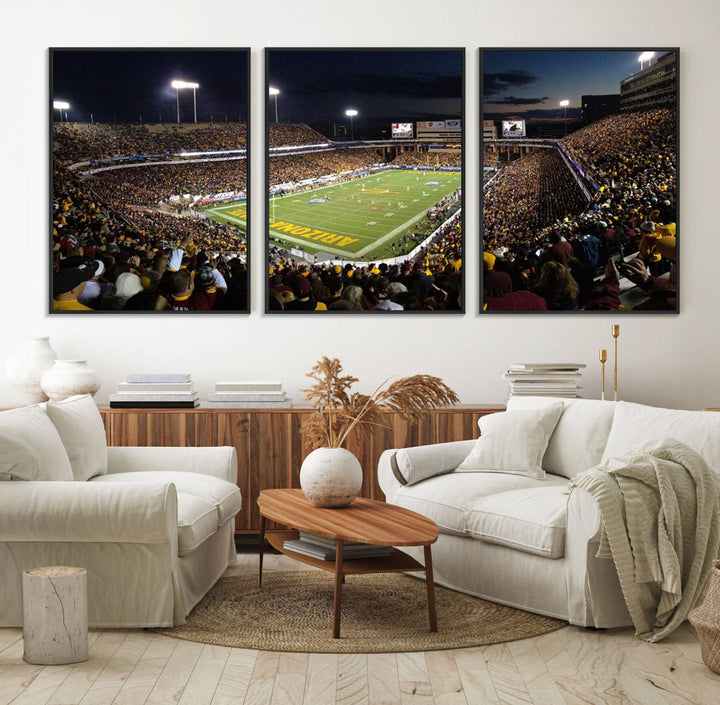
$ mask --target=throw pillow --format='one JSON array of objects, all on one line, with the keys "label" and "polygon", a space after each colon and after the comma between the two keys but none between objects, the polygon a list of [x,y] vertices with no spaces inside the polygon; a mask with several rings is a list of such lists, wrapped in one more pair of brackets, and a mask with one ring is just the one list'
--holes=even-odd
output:
[{"label": "throw pillow", "polygon": [[69,458],[58,433],[44,410],[36,405],[0,412],[0,479],[9,480],[46,481],[73,481],[73,473]]},{"label": "throw pillow", "polygon": [[73,476],[76,481],[86,481],[92,477],[107,473],[108,459],[105,430],[102,418],[91,395],[80,395],[58,402],[47,402],[46,407],[47,415],[59,434],[71,463]]},{"label": "throw pillow", "polygon": [[[567,398],[563,400],[564,410],[550,440],[542,462],[543,468],[546,472],[562,476],[570,479],[578,473],[596,466],[600,463],[609,435],[616,403],[611,401]],[[507,411],[546,407],[549,403],[557,403],[556,399],[548,397],[515,396],[508,401]]]},{"label": "throw pillow", "polygon": [[481,434],[467,458],[458,467],[455,472],[496,472],[525,475],[537,479],[545,479],[545,473],[542,467],[542,460],[550,439],[563,411],[563,403],[552,403],[544,408],[518,411],[509,411],[483,416],[478,422]]}]

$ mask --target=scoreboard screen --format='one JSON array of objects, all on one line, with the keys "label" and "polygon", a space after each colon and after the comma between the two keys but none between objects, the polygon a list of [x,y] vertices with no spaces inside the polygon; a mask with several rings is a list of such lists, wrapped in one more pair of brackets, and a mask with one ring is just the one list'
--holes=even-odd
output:
[{"label": "scoreboard screen", "polygon": [[526,133],[525,120],[502,120],[502,137],[525,137]]},{"label": "scoreboard screen", "polygon": [[393,139],[413,139],[413,123],[392,123],[392,129],[391,133]]}]

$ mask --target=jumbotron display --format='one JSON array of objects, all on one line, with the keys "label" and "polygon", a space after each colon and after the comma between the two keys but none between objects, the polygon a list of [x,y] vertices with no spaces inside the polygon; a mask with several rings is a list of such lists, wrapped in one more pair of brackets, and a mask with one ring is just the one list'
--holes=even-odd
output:
[{"label": "jumbotron display", "polygon": [[392,123],[391,134],[394,139],[413,139],[413,123],[404,122],[406,123]]},{"label": "jumbotron display", "polygon": [[526,126],[524,120],[502,120],[502,137],[526,137]]},{"label": "jumbotron display", "polygon": [[483,311],[651,311],[678,312],[678,219],[678,50],[497,50],[482,51],[483,191],[482,223],[483,279],[481,307]]}]

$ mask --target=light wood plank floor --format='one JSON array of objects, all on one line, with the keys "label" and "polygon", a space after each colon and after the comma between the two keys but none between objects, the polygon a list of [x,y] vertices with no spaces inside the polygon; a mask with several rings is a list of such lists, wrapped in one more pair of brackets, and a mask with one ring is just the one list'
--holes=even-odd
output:
[{"label": "light wood plank floor", "polygon": [[[686,624],[660,644],[650,644],[637,640],[630,629],[597,632],[569,627],[536,638],[490,646],[437,652],[357,655],[285,654],[221,647],[176,640],[143,630],[93,630],[90,635],[90,659],[77,665],[45,667],[23,663],[21,629],[0,629],[0,705],[121,705],[584,705],[629,703],[636,705],[720,705],[720,675],[713,674],[702,662],[696,633]],[[285,556],[265,556],[265,570],[308,569]],[[254,572],[257,568],[257,555],[239,553],[238,562],[227,574]]]}]

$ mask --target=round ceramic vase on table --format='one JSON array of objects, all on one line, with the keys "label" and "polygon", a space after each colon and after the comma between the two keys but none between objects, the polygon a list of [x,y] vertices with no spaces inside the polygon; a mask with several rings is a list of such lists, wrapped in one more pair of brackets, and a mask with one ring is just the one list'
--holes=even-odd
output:
[{"label": "round ceramic vase on table", "polygon": [[303,461],[300,472],[300,486],[308,500],[312,504],[319,507],[343,507],[351,503],[358,495],[362,486],[363,475],[361,466],[358,460],[351,452],[344,448],[318,448],[310,453]]}]

